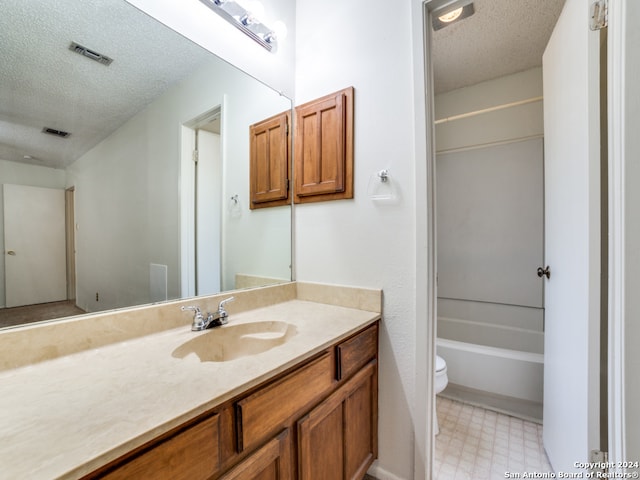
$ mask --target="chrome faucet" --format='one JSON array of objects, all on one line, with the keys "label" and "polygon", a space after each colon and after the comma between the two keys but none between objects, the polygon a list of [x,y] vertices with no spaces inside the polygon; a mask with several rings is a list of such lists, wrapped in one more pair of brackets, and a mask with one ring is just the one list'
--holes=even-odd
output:
[{"label": "chrome faucet", "polygon": [[194,316],[191,331],[199,331],[224,325],[228,323],[228,314],[224,307],[226,303],[233,301],[235,297],[229,297],[229,298],[222,300],[219,304],[217,312],[211,313],[207,313],[206,318],[205,317],[198,306],[181,306],[181,311],[194,311]]}]

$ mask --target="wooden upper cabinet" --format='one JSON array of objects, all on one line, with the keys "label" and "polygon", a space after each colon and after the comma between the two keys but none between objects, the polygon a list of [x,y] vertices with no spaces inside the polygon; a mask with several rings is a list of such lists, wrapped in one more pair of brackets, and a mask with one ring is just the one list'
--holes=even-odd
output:
[{"label": "wooden upper cabinet", "polygon": [[296,107],[294,147],[295,151],[295,164],[294,173],[295,183],[294,202],[301,203],[353,198],[353,104],[354,88],[348,88]]},{"label": "wooden upper cabinet", "polygon": [[289,173],[290,169],[289,154],[289,123],[290,115],[287,111],[250,126],[250,209],[284,205],[289,203]]}]

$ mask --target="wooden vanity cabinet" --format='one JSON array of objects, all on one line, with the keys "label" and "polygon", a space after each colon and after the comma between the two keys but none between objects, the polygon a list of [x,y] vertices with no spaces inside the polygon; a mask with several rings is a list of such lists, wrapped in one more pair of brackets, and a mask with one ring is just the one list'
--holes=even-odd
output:
[{"label": "wooden vanity cabinet", "polygon": [[298,468],[300,480],[323,480],[329,478],[339,480],[355,480],[363,478],[368,468],[377,456],[377,360],[378,328],[375,324],[335,346],[336,366],[336,380],[341,381],[339,387],[327,398],[297,422],[298,444]]},{"label": "wooden vanity cabinet", "polygon": [[328,398],[297,422],[298,434],[298,456],[300,480],[322,480],[326,479],[345,480],[361,480],[377,454],[377,395],[376,364],[375,360],[368,364]]},{"label": "wooden vanity cabinet", "polygon": [[85,479],[105,478],[111,480],[146,478],[174,480],[358,480],[363,478],[368,468],[377,456],[377,364],[378,327],[376,322],[274,378],[244,393],[197,419],[168,433],[89,475]]}]

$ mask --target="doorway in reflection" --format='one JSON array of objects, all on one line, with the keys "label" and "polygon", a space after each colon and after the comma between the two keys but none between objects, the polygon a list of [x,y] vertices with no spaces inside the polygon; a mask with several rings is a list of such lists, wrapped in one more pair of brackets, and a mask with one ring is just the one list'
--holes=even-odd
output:
[{"label": "doorway in reflection", "polygon": [[183,284],[182,296],[186,297],[215,294],[222,291],[221,279],[222,233],[222,207],[223,147],[220,133],[221,117],[221,107],[217,106],[187,122],[182,129],[182,202],[181,235],[183,246],[183,254],[181,265]]}]

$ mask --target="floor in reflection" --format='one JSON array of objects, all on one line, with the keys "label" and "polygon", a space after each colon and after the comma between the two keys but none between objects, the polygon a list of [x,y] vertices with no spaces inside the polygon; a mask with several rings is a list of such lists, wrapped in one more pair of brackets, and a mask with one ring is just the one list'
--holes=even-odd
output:
[{"label": "floor in reflection", "polygon": [[72,300],[40,304],[0,309],[0,328],[19,325],[68,316],[78,315],[85,313],[82,309],[78,308]]}]

